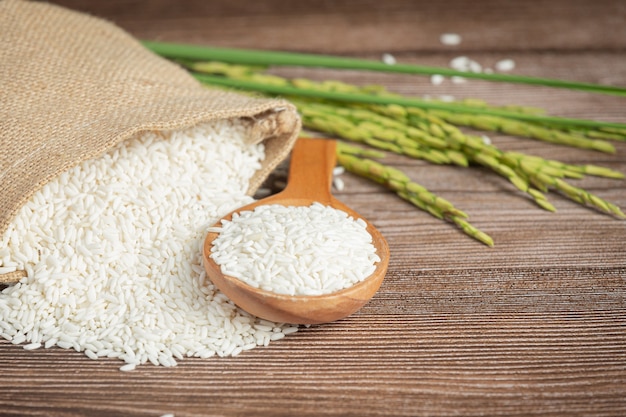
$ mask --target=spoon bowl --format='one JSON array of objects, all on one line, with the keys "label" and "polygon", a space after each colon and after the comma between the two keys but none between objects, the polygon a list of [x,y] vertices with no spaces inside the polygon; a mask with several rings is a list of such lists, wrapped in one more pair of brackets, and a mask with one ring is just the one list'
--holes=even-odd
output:
[{"label": "spoon bowl", "polygon": [[356,212],[333,197],[331,193],[332,173],[336,160],[335,152],[336,144],[333,140],[299,138],[292,153],[287,187],[281,192],[233,211],[216,223],[214,227],[220,227],[222,220],[231,220],[234,213],[251,210],[261,205],[276,204],[287,206],[309,206],[315,202],[343,211],[355,219],[361,218],[367,224],[366,229],[372,237],[372,242],[380,259],[376,264],[374,272],[359,283],[333,293],[311,296],[297,296],[275,293],[253,287],[236,278],[223,274],[220,266],[211,257],[213,242],[219,234],[215,232],[208,233],[203,246],[203,258],[205,269],[210,280],[240,308],[255,316],[275,322],[298,324],[317,324],[335,321],[353,314],[371,299],[379,288],[385,276],[389,260],[389,250],[386,240],[374,226]]}]

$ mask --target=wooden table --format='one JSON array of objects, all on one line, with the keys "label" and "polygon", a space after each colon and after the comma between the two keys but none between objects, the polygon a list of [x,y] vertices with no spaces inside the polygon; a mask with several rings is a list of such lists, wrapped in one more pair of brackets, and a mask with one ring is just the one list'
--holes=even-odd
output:
[{"label": "wooden table", "polygon": [[[393,255],[386,280],[376,297],[358,313],[340,322],[306,328],[266,348],[258,348],[234,358],[188,359],[171,369],[146,365],[131,373],[120,372],[118,360],[91,361],[79,353],[50,348],[30,352],[0,340],[0,415],[63,416],[228,416],[523,416],[626,415],[626,223],[550,194],[558,213],[543,212],[501,178],[481,168],[461,169],[391,156],[386,161],[405,170],[412,178],[469,213],[474,224],[495,238],[496,246],[491,249],[463,235],[459,230],[418,210],[376,184],[345,174],[346,189],[336,196],[375,223],[387,238]],[[393,54],[398,62],[445,66],[456,56],[465,55],[489,67],[504,57],[516,61],[513,73],[626,86],[626,7],[620,0],[490,1],[445,1],[358,0],[342,2],[230,1],[111,1],[61,0],[56,3],[112,20],[138,38],[209,45],[316,52],[379,59],[383,53]],[[322,79],[333,78],[356,83],[377,82],[405,95],[448,95],[480,98],[495,104],[539,105],[555,115],[626,122],[626,99],[554,89],[473,81],[432,85],[427,77],[294,69],[282,72]],[[626,143],[616,143],[616,155],[574,149],[497,134],[489,135],[499,147],[577,163],[594,163],[626,172]],[[626,209],[626,181],[587,178],[580,185]],[[459,46],[443,46],[438,37],[447,31],[463,35]]]}]

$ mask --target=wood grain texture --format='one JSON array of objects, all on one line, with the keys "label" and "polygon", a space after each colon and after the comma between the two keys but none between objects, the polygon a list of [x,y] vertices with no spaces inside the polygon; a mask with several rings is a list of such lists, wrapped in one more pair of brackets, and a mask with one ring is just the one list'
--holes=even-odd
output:
[{"label": "wood grain texture", "polygon": [[[373,183],[345,174],[346,190],[335,196],[370,220],[385,236],[392,252],[388,273],[378,294],[356,314],[338,322],[306,328],[266,348],[255,349],[234,358],[186,359],[173,369],[144,366],[129,374],[117,371],[121,363],[114,360],[91,361],[79,353],[57,349],[29,351],[0,340],[0,416],[157,416],[167,413],[189,416],[626,416],[626,223],[550,194],[558,213],[544,213],[502,179],[480,168],[443,167],[390,155],[387,162],[406,171],[414,179],[470,214],[472,222],[496,240],[493,250],[473,241],[452,226],[426,215]],[[442,66],[462,53],[489,67],[501,58],[513,58],[519,74],[626,85],[626,4],[621,1],[431,1],[369,0],[297,2],[259,1],[113,1],[61,0],[54,2],[107,18],[140,38],[216,45],[335,53],[372,58],[391,51],[398,61]],[[558,115],[626,122],[625,99],[543,88],[472,81],[462,84],[430,85],[428,78],[292,68],[275,72],[314,78],[335,78],[357,83],[379,82],[400,93],[478,97],[496,104],[512,103],[541,106]],[[576,163],[599,164],[626,172],[626,143],[616,143],[617,154],[609,155],[494,134],[491,139],[500,147]],[[626,209],[626,181],[589,178],[576,183]],[[459,32],[464,41],[457,47],[442,46],[437,39],[442,32]]]}]

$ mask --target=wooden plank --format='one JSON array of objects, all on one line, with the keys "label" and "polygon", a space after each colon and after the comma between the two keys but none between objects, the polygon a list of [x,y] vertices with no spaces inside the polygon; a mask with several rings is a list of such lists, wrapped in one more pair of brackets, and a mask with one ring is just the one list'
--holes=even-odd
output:
[{"label": "wooden plank", "polygon": [[[390,155],[387,161],[470,214],[472,223],[496,238],[493,250],[473,241],[452,226],[419,211],[376,184],[345,174],[346,190],[335,195],[373,222],[386,235],[393,253],[388,274],[378,294],[356,315],[332,324],[305,328],[281,341],[229,358],[185,359],[175,368],[142,366],[132,373],[119,372],[119,360],[90,360],[80,353],[55,348],[29,351],[0,339],[0,415],[41,416],[158,416],[169,412],[181,416],[388,416],[519,415],[618,416],[626,413],[626,223],[550,194],[558,213],[544,212],[500,178],[480,168],[443,167]],[[342,53],[377,59],[384,52],[393,52],[399,61],[444,66],[461,52],[489,67],[501,58],[513,58],[519,74],[626,85],[624,6],[620,1],[430,2],[401,1],[299,2],[289,5],[275,0],[214,2],[141,2],[64,0],[55,2],[111,19],[139,37],[220,45]],[[273,70],[279,73],[320,79],[333,78],[361,84],[380,83],[402,94],[482,98],[496,104],[537,105],[561,116],[593,118],[626,122],[624,99],[558,90],[478,82],[432,86],[428,78],[308,69]],[[567,148],[498,134],[489,135],[497,146],[569,162],[598,164],[626,172],[626,143],[616,143],[616,155]],[[625,181],[588,178],[576,183],[626,209]],[[464,42],[458,47],[443,47],[437,37],[448,30],[463,34]]]},{"label": "wooden plank", "polygon": [[173,2],[163,1],[127,1],[87,2],[80,0],[56,0],[55,3],[114,19],[118,24],[137,36],[174,41],[200,42],[222,45],[336,53],[392,52],[442,49],[439,39],[441,33],[455,32],[463,35],[462,49],[504,51],[533,49],[537,50],[622,49],[626,38],[625,18],[626,13],[620,0],[602,0],[591,2],[585,0],[555,1],[528,0],[523,2],[490,0],[469,3],[462,0],[440,2],[434,1],[387,0],[382,4],[376,0],[296,2],[282,2],[277,0],[250,2],[241,0],[204,2],[198,1]]}]

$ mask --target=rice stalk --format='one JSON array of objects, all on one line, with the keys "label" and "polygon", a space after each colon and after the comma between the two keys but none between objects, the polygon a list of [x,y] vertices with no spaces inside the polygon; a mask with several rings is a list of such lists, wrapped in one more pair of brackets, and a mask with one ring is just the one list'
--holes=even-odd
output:
[{"label": "rice stalk", "polygon": [[598,93],[626,96],[626,89],[621,87],[606,85],[526,76],[510,74],[489,74],[478,72],[465,72],[443,67],[435,67],[403,64],[389,65],[379,61],[314,54],[258,50],[212,47],[184,44],[179,44],[150,41],[143,41],[143,46],[164,57],[172,59],[183,59],[197,61],[218,61],[236,64],[274,66],[322,67],[327,68],[359,70],[425,75],[458,76],[495,82],[517,83],[558,88],[563,88]]},{"label": "rice stalk", "polygon": [[527,121],[565,126],[596,128],[605,127],[625,129],[626,124],[621,123],[538,115],[521,113],[504,110],[491,109],[487,110],[456,104],[434,102],[427,100],[415,98],[382,96],[360,93],[350,93],[333,91],[315,90],[296,87],[292,85],[271,85],[249,80],[235,79],[219,76],[196,73],[192,74],[200,81],[212,85],[286,96],[297,96],[332,100],[344,103],[385,104],[395,104],[408,107],[442,110],[475,114],[492,115]]},{"label": "rice stalk", "polygon": [[[199,80],[210,83],[233,79],[233,86],[245,87],[253,84],[255,91],[283,94],[299,108],[304,127],[381,150],[400,154],[438,164],[452,164],[461,166],[480,165],[507,179],[515,188],[528,195],[542,209],[552,211],[557,209],[547,200],[546,193],[554,190],[580,204],[591,206],[621,219],[622,213],[616,206],[584,190],[570,187],[563,179],[594,175],[617,179],[625,177],[621,173],[607,168],[590,165],[573,165],[520,153],[502,151],[482,138],[462,132],[458,126],[466,126],[539,139],[568,146],[575,146],[607,152],[614,152],[614,148],[606,142],[583,136],[582,132],[605,132],[618,135],[626,131],[626,127],[609,123],[571,119],[545,117],[540,109],[517,106],[493,107],[479,100],[466,100],[451,107],[446,103],[429,101],[434,107],[417,105],[405,98],[388,93],[383,87],[373,85],[361,87],[334,80],[318,82],[302,78],[290,79],[264,73],[262,68],[211,62],[185,63],[190,70],[207,72],[216,76],[194,73]],[[392,188],[401,197],[439,218],[447,217],[418,195],[407,192],[402,186],[407,180],[397,181],[384,176],[385,170],[373,163],[366,163],[343,158],[344,162],[351,167],[353,172]],[[481,235],[461,220],[450,220],[470,235]],[[359,100],[364,94],[374,100]]]},{"label": "rice stalk", "polygon": [[421,185],[411,180],[405,173],[398,169],[364,157],[364,153],[359,152],[357,147],[350,147],[339,141],[337,149],[337,162],[348,171],[383,185],[392,190],[399,196],[424,211],[439,219],[454,223],[466,234],[490,247],[494,247],[494,241],[490,236],[470,224],[466,213],[458,209],[450,202],[434,194]]}]

